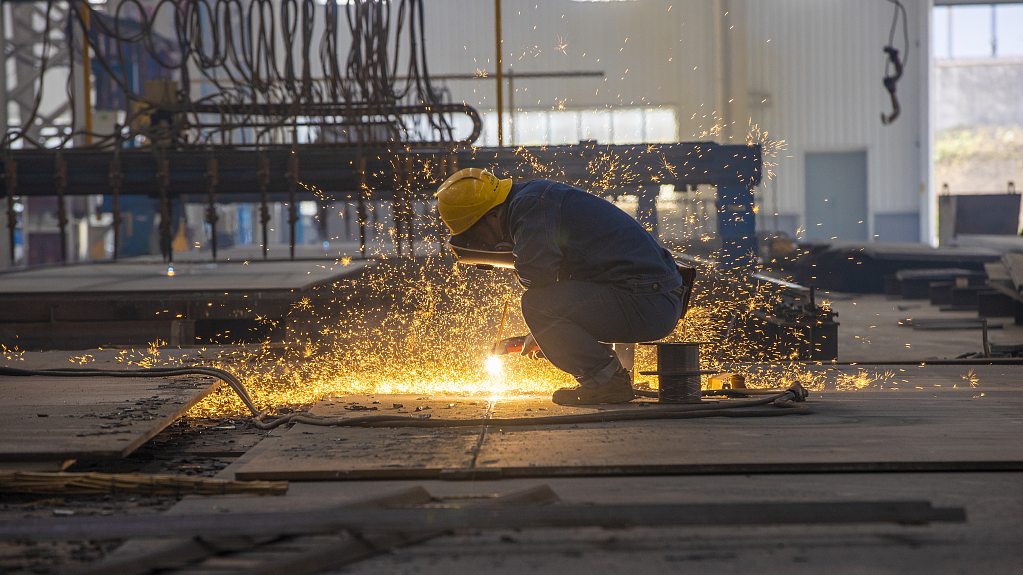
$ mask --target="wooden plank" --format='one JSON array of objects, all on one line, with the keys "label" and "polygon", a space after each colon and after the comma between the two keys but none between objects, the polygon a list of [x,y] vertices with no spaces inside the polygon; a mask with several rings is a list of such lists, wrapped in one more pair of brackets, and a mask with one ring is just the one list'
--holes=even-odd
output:
[{"label": "wooden plank", "polygon": [[387,531],[403,533],[460,529],[509,529],[595,527],[616,528],[647,526],[813,524],[875,522],[924,523],[935,521],[964,522],[966,514],[962,508],[934,508],[929,501],[786,501],[729,503],[566,505],[495,509],[476,507],[451,508],[447,507],[397,509],[360,509],[273,513],[99,517],[33,518],[0,521],[0,540],[72,540],[125,538],[130,536],[149,537],[299,535],[348,531]]},{"label": "wooden plank", "polygon": [[[124,556],[115,556],[88,566],[76,572],[76,575],[142,575],[156,569],[169,569],[188,566],[218,553],[246,551],[270,543],[278,539],[275,533],[263,538],[211,537],[203,539],[194,538],[166,541],[145,551]],[[401,508],[424,504],[432,500],[432,496],[422,487],[414,487],[396,492],[351,503],[337,508],[360,509]]]},{"label": "wooden plank", "polygon": [[[235,472],[235,478],[246,480],[253,476],[285,475],[308,480],[355,478],[365,475],[376,477],[409,477],[410,471],[420,477],[435,477],[444,469],[469,466],[473,460],[475,444],[480,430],[474,427],[454,429],[407,429],[324,427],[296,424],[276,445]],[[486,399],[451,396],[425,397],[413,395],[333,396],[318,403],[311,411],[316,415],[348,418],[369,415],[396,415],[471,419],[483,417],[487,409]],[[378,408],[374,411],[348,411],[356,407]]]},{"label": "wooden plank", "polygon": [[0,460],[15,461],[61,461],[71,459],[105,459],[125,457],[165,428],[221,384],[206,377],[146,378],[116,378],[88,377],[74,378],[35,376],[31,377],[0,377],[0,432]]},{"label": "wooden plank", "polygon": [[[356,537],[346,533],[333,536],[309,536],[293,537],[259,548],[263,562],[238,571],[240,575],[276,575],[282,573],[293,575],[304,575],[318,572],[327,568],[337,568],[397,548],[424,542],[447,534],[445,530],[409,531],[402,529],[401,531],[365,532]],[[545,484],[486,499],[474,499],[466,501],[464,506],[472,508],[503,509],[515,507],[535,507],[558,503],[558,496]],[[240,555],[246,559],[252,558],[257,553],[247,552]],[[208,561],[196,568],[212,568]],[[284,551],[275,557],[268,552]]]},{"label": "wooden plank", "polygon": [[172,266],[164,263],[100,263],[76,266],[64,266],[18,271],[0,274],[0,294],[7,295],[21,293],[37,295],[48,293],[88,294],[103,293],[176,292],[221,292],[226,291],[249,292],[265,290],[305,290],[317,285],[330,284],[343,277],[354,274],[369,264],[365,262],[337,263],[330,261],[275,261],[265,262],[257,259],[246,262],[227,262],[177,263]]}]

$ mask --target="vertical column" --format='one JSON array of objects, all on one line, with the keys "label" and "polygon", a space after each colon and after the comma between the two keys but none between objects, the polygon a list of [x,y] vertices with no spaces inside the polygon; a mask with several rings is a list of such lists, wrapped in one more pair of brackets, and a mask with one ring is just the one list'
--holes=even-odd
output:
[{"label": "vertical column", "polygon": [[214,156],[209,159],[207,174],[207,198],[206,219],[211,231],[211,248],[213,261],[217,260],[217,224],[219,220],[216,203],[216,187],[218,183],[218,161]]},{"label": "vertical column", "polygon": [[259,167],[257,171],[257,178],[260,191],[260,218],[261,230],[262,252],[263,259],[267,261],[268,255],[268,224],[271,219],[269,208],[269,194],[268,189],[270,174],[270,169],[269,160],[265,155],[261,153],[259,159]]},{"label": "vertical column", "polygon": [[360,243],[360,250],[364,260],[367,254],[366,237],[366,227],[367,221],[366,204],[366,200],[368,193],[366,167],[366,160],[360,153],[356,162],[356,172],[359,178],[359,189],[357,203],[357,216],[359,229]]},{"label": "vertical column", "polygon": [[496,74],[496,95],[498,148],[503,147],[503,97],[502,42],[501,0],[495,0],[495,10]]},{"label": "vertical column", "polygon": [[6,29],[6,15],[7,7],[5,3],[0,3],[0,130],[0,141],[5,141],[1,147],[7,148],[5,140],[9,125],[8,108],[8,92],[7,88],[8,84],[7,66]]},{"label": "vertical column", "polygon": [[[15,259],[15,235],[17,224],[17,215],[14,208],[14,196],[17,186],[16,170],[18,165],[10,158],[4,158],[4,185],[6,193],[6,201],[3,206],[6,212],[0,219],[3,233],[0,239],[0,269],[13,266]],[[4,4],[0,4],[1,11]]]},{"label": "vertical column", "polygon": [[111,162],[108,176],[110,182],[112,194],[112,217],[113,241],[113,251],[112,258],[116,261],[119,255],[120,235],[120,227],[123,219],[120,204],[120,192],[124,179],[119,157],[120,141],[116,144],[114,160]]},{"label": "vertical column", "polygon": [[67,182],[67,167],[62,155],[58,152],[55,162],[55,169],[54,173],[55,187],[57,191],[57,215],[59,230],[61,258],[62,263],[68,263],[68,243],[67,228],[69,221],[67,210],[67,199],[65,194]]},{"label": "vertical column", "polygon": [[711,167],[714,171],[714,182],[717,186],[718,234],[722,243],[720,260],[723,267],[739,271],[750,271],[757,262],[758,243],[756,233],[756,222],[754,208],[754,188],[761,179],[762,165],[762,153],[759,146],[733,145],[724,146],[718,145],[710,148]]},{"label": "vertical column", "polygon": [[[938,213],[938,195],[934,180],[934,122],[932,117],[935,77],[933,73],[934,62],[930,56],[932,52],[931,40],[933,0],[926,0],[907,7],[910,15],[915,14],[916,25],[911,28],[911,35],[917,37],[919,42],[913,56],[910,70],[915,70],[918,75],[919,87],[918,116],[920,124],[919,134],[921,138],[926,138],[920,147],[919,167],[920,181],[919,197],[920,225],[920,242],[934,246],[939,244]],[[953,34],[948,33],[950,43]],[[953,54],[949,46],[949,58]]]},{"label": "vertical column", "polygon": [[157,169],[156,176],[159,193],[160,224],[159,228],[160,246],[164,261],[168,263],[173,263],[173,240],[172,209],[168,193],[169,181],[169,160],[165,159],[165,152],[161,150],[157,158]]},{"label": "vertical column", "polygon": [[720,260],[725,267],[735,269],[749,267],[755,264],[757,256],[757,239],[755,231],[753,184],[718,185],[718,231],[722,244]]},{"label": "vertical column", "polygon": [[71,127],[74,134],[72,141],[74,147],[80,147],[86,145],[85,133],[86,129],[86,119],[88,115],[86,91],[86,75],[90,73],[86,67],[80,50],[86,40],[85,31],[75,19],[75,15],[81,10],[80,6],[76,7],[72,1],[69,5],[67,14],[68,18],[72,22],[68,27],[71,32],[69,47],[69,63],[71,76],[70,89],[72,96],[72,113],[73,123]]},{"label": "vertical column", "polygon": [[298,168],[298,157],[293,149],[288,162],[286,177],[288,181],[289,201],[289,207],[288,218],[290,238],[290,259],[295,260],[296,226],[300,219],[298,212],[297,184],[299,180]]}]

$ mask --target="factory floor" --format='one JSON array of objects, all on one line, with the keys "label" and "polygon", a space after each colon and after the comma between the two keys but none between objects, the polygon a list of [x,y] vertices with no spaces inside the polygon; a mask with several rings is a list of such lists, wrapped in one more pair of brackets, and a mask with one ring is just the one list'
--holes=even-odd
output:
[{"label": "factory floor", "polygon": [[[907,317],[974,318],[972,312],[943,312],[925,302],[895,300],[881,295],[832,294],[824,295],[839,313],[839,360],[861,364],[842,368],[819,366],[817,385],[807,402],[810,414],[787,417],[626,422],[491,430],[380,430],[294,426],[259,433],[241,419],[184,419],[185,424],[170,426],[125,460],[76,466],[70,470],[185,473],[232,479],[276,472],[299,479],[303,469],[324,465],[344,471],[361,470],[365,479],[292,480],[285,496],[148,497],[144,496],[0,496],[0,519],[68,515],[224,515],[329,509],[419,486],[445,502],[501,494],[538,486],[550,487],[561,505],[602,505],[732,503],[750,504],[749,525],[610,528],[594,527],[461,531],[394,548],[319,573],[663,573],[1023,573],[1023,367],[1019,366],[868,366],[873,362],[952,358],[983,349],[980,330],[920,331],[897,323]],[[961,509],[966,521],[901,522],[888,520],[798,524],[758,523],[756,509],[765,503],[817,504],[924,500],[934,507]],[[0,543],[0,570],[5,573],[62,572],[145,553],[160,541],[133,539],[58,544],[24,541]],[[484,405],[513,418],[558,410],[545,398],[412,398],[375,395],[327,397],[315,408],[342,415],[341,404],[431,403],[434,418],[451,417],[460,407],[443,413],[437,407],[464,402],[467,418]],[[448,480],[431,477],[399,478],[431,459],[447,461],[442,466],[513,470],[520,476],[453,474]],[[63,367],[82,352],[26,354],[3,365]],[[994,318],[988,335],[992,343],[1023,344],[1023,329],[1008,318]],[[851,374],[865,368],[870,377],[853,378]],[[675,469],[649,467],[669,462]]]},{"label": "factory floor", "polygon": [[[627,573],[899,573],[1019,573],[1023,566],[1023,473],[987,473],[786,474],[671,477],[565,478],[493,481],[473,483],[441,481],[313,482],[294,483],[284,501],[298,509],[395,491],[410,486],[421,486],[435,496],[502,493],[537,485],[549,485],[565,504],[823,502],[866,500],[927,500],[938,506],[963,506],[969,519],[964,524],[934,523],[929,525],[867,524],[670,527],[618,529],[581,528],[574,529],[502,530],[461,533],[398,549],[326,573],[450,574],[455,573],[584,573],[588,575]],[[176,512],[207,510],[226,502],[188,500]],[[264,508],[261,501],[249,501],[245,507],[236,502],[233,511],[257,511]]]},{"label": "factory floor", "polygon": [[[967,353],[977,353],[983,350],[982,330],[975,327],[963,329],[919,330],[905,324],[907,319],[964,321],[977,320],[977,311],[944,311],[925,300],[905,300],[900,297],[877,294],[853,294],[824,291],[823,297],[838,314],[839,330],[839,361],[848,362],[893,361],[912,361],[938,358],[953,359]],[[1023,325],[1016,325],[1012,317],[989,318],[989,343],[1007,345],[1023,345]]]},{"label": "factory floor", "polygon": [[[221,478],[272,473],[300,478],[306,469],[341,468],[340,477],[379,473],[374,480],[292,481],[285,497],[188,497],[169,512],[176,515],[329,509],[418,486],[446,501],[504,494],[542,485],[554,490],[560,505],[715,504],[739,503],[749,508],[750,524],[721,526],[467,530],[402,547],[324,573],[660,573],[1017,573],[1023,567],[1023,452],[1018,436],[1023,420],[1023,383],[1019,366],[934,366],[912,369],[862,391],[839,391],[828,385],[807,400],[811,415],[762,419],[720,419],[610,423],[579,426],[489,430],[475,465],[537,476],[511,479],[381,479],[421,467],[423,458],[459,460],[479,430],[472,428],[465,444],[456,444],[461,434],[454,430],[359,430],[301,425],[271,432],[269,438],[220,473]],[[924,524],[883,521],[759,525],[758,507],[766,503],[823,504],[858,502],[863,505],[889,501],[925,501],[936,507],[961,509],[966,521],[936,521]],[[700,473],[696,465],[682,474],[642,469],[642,464],[717,465],[724,473]],[[813,473],[813,463],[859,463],[867,471]],[[510,411],[535,409],[535,399],[511,398],[496,400]],[[810,462],[803,472],[771,472],[770,466]],[[359,399],[387,404],[408,398],[376,395]],[[908,471],[917,462],[921,469],[944,467],[944,471]],[[372,443],[363,441],[369,432],[378,434]]]}]

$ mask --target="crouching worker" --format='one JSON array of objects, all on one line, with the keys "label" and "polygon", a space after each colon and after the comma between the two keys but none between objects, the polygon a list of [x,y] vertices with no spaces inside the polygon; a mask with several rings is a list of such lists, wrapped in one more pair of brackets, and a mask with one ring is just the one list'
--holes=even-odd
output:
[{"label": "crouching worker", "polygon": [[512,179],[498,179],[487,171],[471,167],[455,173],[442,184],[437,193],[439,215],[452,233],[451,245],[498,252],[511,250],[518,280],[526,290],[521,301],[523,318],[542,353],[558,368],[574,376],[579,386],[559,389],[552,395],[555,404],[584,405],[623,403],[634,399],[630,375],[620,362],[611,344],[659,340],[672,332],[685,310],[687,290],[673,256],[658,244],[637,221],[611,203],[579,189],[553,181],[537,180],[513,184]]}]

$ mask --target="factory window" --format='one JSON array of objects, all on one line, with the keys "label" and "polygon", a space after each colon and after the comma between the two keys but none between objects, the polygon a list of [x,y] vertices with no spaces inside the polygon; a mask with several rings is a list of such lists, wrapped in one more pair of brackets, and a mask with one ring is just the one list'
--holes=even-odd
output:
[{"label": "factory window", "polygon": [[[504,144],[511,146],[562,145],[573,145],[583,140],[594,140],[602,144],[669,143],[678,141],[678,128],[674,108],[635,108],[574,110],[520,110],[511,115],[504,114]],[[492,147],[497,145],[497,114],[493,112],[483,112],[483,132],[476,145]]]},{"label": "factory window", "polygon": [[938,189],[946,188],[948,194],[956,196],[974,194],[1001,194],[1018,187],[1023,178],[1023,164],[1005,159],[1023,157],[1023,108],[1020,97],[1020,80],[1023,70],[1023,2],[1010,4],[938,5],[932,11],[932,42],[933,82],[930,94],[934,123],[934,181]]},{"label": "factory window", "polygon": [[1023,55],[1023,36],[1020,32],[1023,27],[1023,3],[1014,4],[953,6],[938,6],[933,9],[932,18],[932,40],[933,58],[940,59],[983,58],[1017,58]]}]

